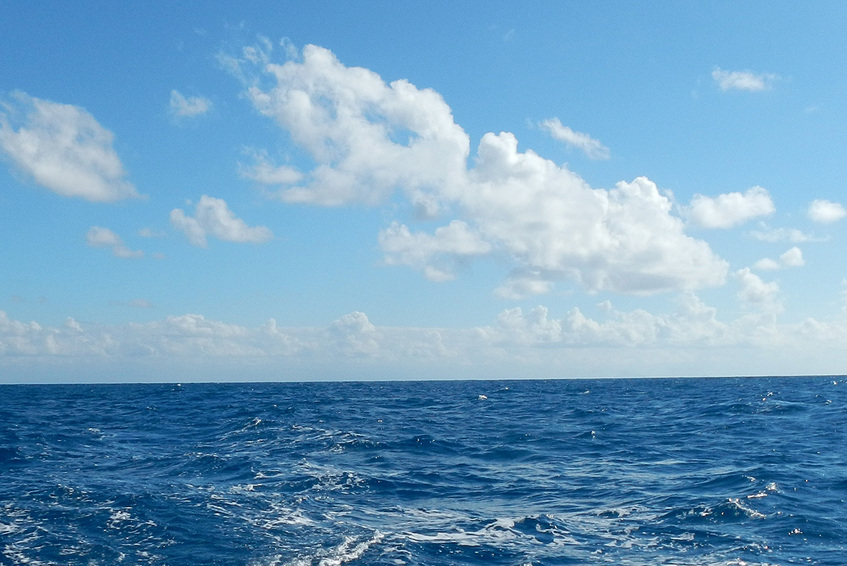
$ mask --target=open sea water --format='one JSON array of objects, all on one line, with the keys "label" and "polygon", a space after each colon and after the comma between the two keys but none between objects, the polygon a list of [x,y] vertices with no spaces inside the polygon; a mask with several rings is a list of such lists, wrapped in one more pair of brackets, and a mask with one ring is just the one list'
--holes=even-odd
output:
[{"label": "open sea water", "polygon": [[847,383],[840,378],[780,378],[206,384],[0,386],[0,564],[316,565],[722,565],[847,564]]}]

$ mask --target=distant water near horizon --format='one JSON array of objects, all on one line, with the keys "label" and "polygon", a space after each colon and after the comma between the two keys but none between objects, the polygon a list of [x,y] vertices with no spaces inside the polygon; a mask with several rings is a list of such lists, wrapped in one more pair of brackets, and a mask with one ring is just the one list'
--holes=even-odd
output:
[{"label": "distant water near horizon", "polygon": [[117,564],[296,566],[375,565],[729,565],[847,565],[847,381],[840,377],[371,382],[101,385],[0,385],[0,564],[112,565]]}]

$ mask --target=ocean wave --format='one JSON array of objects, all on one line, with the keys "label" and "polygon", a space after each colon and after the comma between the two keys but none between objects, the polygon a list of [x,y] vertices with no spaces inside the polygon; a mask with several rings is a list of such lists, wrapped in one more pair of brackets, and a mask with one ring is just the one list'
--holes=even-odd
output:
[{"label": "ocean wave", "polygon": [[847,425],[847,388],[827,377],[794,380],[772,379],[343,383],[297,384],[187,384],[183,386],[7,387],[0,401],[0,457],[0,564],[93,564],[394,565],[529,565],[592,564],[645,565],[841,564],[847,549],[847,483],[843,478],[844,457],[840,435]]}]

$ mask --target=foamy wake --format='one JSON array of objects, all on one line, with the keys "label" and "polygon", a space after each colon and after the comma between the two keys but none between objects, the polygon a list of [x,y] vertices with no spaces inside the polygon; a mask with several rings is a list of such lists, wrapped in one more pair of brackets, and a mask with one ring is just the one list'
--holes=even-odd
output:
[{"label": "foamy wake", "polygon": [[282,556],[270,557],[267,561],[255,562],[252,566],[341,566],[359,559],[372,546],[381,542],[385,536],[377,530],[370,539],[357,542],[357,537],[346,536],[341,544],[329,550],[321,550],[310,556],[303,556],[288,561]]}]

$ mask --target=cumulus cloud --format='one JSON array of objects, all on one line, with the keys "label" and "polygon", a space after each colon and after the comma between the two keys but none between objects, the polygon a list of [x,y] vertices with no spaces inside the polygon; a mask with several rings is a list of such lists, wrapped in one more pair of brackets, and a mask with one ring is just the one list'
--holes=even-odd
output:
[{"label": "cumulus cloud", "polygon": [[173,209],[170,214],[170,220],[173,227],[183,232],[192,244],[201,247],[207,247],[207,237],[210,235],[222,240],[241,243],[265,243],[273,237],[271,230],[263,226],[250,227],[230,210],[224,200],[203,195],[195,207],[195,217],[187,216],[182,209]]},{"label": "cumulus cloud", "polygon": [[493,343],[510,346],[550,346],[557,345],[564,348],[589,346],[619,347],[654,346],[658,344],[675,345],[697,344],[712,345],[723,345],[730,342],[730,325],[718,321],[716,309],[705,304],[694,293],[686,292],[679,297],[676,311],[669,314],[653,314],[641,309],[626,312],[617,310],[608,305],[607,320],[596,320],[588,317],[578,308],[571,308],[561,319],[552,318],[547,307],[537,306],[526,312],[520,308],[507,309],[499,314],[494,325],[480,328],[480,333]]},{"label": "cumulus cloud", "polygon": [[[520,153],[512,133],[485,134],[480,144],[476,166],[469,174],[469,182],[455,200],[475,227],[471,232],[465,223],[439,228],[432,236],[414,235],[396,226],[390,238],[383,236],[381,243],[391,262],[419,266],[423,263],[438,275],[442,273],[430,262],[443,254],[453,253],[461,226],[463,250],[470,255],[504,250],[518,266],[519,274],[497,292],[503,296],[518,296],[522,291],[534,293],[550,289],[552,281],[568,279],[577,281],[589,291],[605,290],[641,294],[722,284],[727,268],[726,263],[714,254],[706,243],[685,235],[682,221],[670,214],[672,204],[648,178],[638,178],[631,183],[621,182],[612,190],[593,189],[575,174],[532,152]],[[398,260],[399,240],[405,244],[401,248],[405,261]],[[455,238],[445,239],[448,227]]]},{"label": "cumulus cloud", "polygon": [[569,147],[578,149],[591,159],[604,160],[610,158],[610,150],[599,141],[582,132],[577,132],[566,126],[562,125],[558,118],[553,118],[542,121],[539,125],[550,134],[553,138],[563,142]]},{"label": "cumulus cloud", "polygon": [[[265,41],[227,63],[246,83],[248,97],[259,112],[275,120],[316,163],[309,172],[277,167],[258,151],[255,165],[241,169],[245,176],[280,186],[277,195],[284,201],[324,205],[381,204],[397,192],[406,197],[416,216],[431,219],[453,216],[429,234],[415,231],[396,221],[378,236],[387,264],[411,266],[433,280],[451,280],[458,265],[474,257],[497,254],[510,260],[513,276],[497,293],[507,296],[551,290],[555,281],[574,280],[591,292],[603,290],[641,294],[722,285],[728,266],[704,242],[685,235],[683,222],[672,214],[672,201],[646,177],[619,183],[611,190],[594,189],[573,172],[530,151],[518,152],[516,136],[506,132],[482,136],[472,168],[468,166],[469,137],[453,120],[451,110],[439,94],[399,79],[388,84],[370,70],[344,66],[330,51],[316,46],[304,47],[301,60],[271,63],[271,45]],[[546,128],[600,157],[603,148],[582,134],[566,131],[559,121],[548,121]],[[247,78],[250,64],[258,67],[252,79]]]},{"label": "cumulus cloud", "polygon": [[520,299],[528,296],[545,294],[550,292],[553,288],[554,282],[548,279],[541,273],[537,271],[531,272],[517,272],[508,277],[505,283],[494,291],[495,295],[508,299]]},{"label": "cumulus cloud", "polygon": [[253,62],[261,64],[263,73],[275,83],[271,88],[263,89],[255,85],[248,88],[248,96],[259,112],[275,120],[318,164],[300,184],[295,179],[279,193],[282,200],[332,206],[354,203],[376,204],[384,201],[395,189],[402,189],[412,201],[431,213],[434,199],[429,196],[433,189],[462,183],[469,146],[468,136],[453,120],[450,109],[439,94],[429,89],[419,89],[404,79],[387,84],[375,73],[366,69],[345,67],[330,51],[310,44],[303,49],[301,61],[291,60],[283,64],[266,63],[262,57],[254,57]]},{"label": "cumulus cloud", "polygon": [[759,260],[755,263],[753,267],[758,270],[764,271],[777,270],[781,268],[781,266],[779,262],[770,258],[764,258]]},{"label": "cumulus cloud", "polygon": [[[260,360],[277,358],[318,360],[339,359],[378,359],[405,362],[412,356],[419,360],[456,357],[457,352],[443,344],[444,330],[430,328],[377,328],[363,312],[351,312],[323,327],[280,327],[274,318],[257,327],[249,327],[212,319],[196,313],[168,316],[160,320],[116,326],[82,325],[70,317],[59,327],[43,326],[35,322],[26,323],[12,319],[0,309],[0,367],[13,356],[44,357],[58,356],[73,357],[132,358],[134,362],[144,358],[191,359],[198,362],[227,358]],[[149,307],[147,301],[134,301],[132,306]],[[468,330],[454,333],[472,337],[476,332]]]},{"label": "cumulus cloud", "polygon": [[134,251],[126,247],[120,237],[110,229],[96,226],[92,226],[89,230],[86,235],[87,244],[92,247],[101,248],[110,248],[116,257],[125,258],[136,258],[143,257],[143,251],[138,250]]},{"label": "cumulus cloud", "polygon": [[682,220],[670,214],[673,203],[648,178],[640,177],[630,183],[621,182],[612,190],[593,189],[577,175],[530,151],[522,153],[517,150],[517,141],[511,133],[488,134],[481,140],[476,167],[470,173],[471,183],[458,200],[481,234],[510,255],[524,274],[541,274],[537,281],[574,280],[590,291],[607,290],[628,293],[646,293],[720,285],[728,269],[726,263],[715,255],[706,243],[685,235]]},{"label": "cumulus cloud", "polygon": [[806,264],[803,258],[802,252],[799,248],[795,246],[786,251],[780,256],[778,261],[768,258],[760,260],[753,267],[759,270],[776,270],[782,268],[800,267]]},{"label": "cumulus cloud", "polygon": [[38,347],[33,338],[39,336],[43,331],[42,326],[35,322],[25,323],[10,318],[5,311],[0,310],[0,354],[33,354],[38,353]]},{"label": "cumulus cloud", "polygon": [[810,203],[807,212],[808,217],[816,223],[827,224],[833,223],[842,219],[847,215],[847,210],[839,203],[821,199],[817,199]]},{"label": "cumulus cloud", "polygon": [[744,268],[735,272],[735,276],[739,283],[739,289],[737,295],[744,305],[766,312],[773,313],[782,312],[782,306],[779,300],[779,295],[780,291],[779,286],[776,282],[765,282],[748,268]]},{"label": "cumulus cloud", "polygon": [[172,90],[170,96],[169,107],[170,111],[174,116],[181,117],[192,117],[204,114],[210,110],[212,106],[211,100],[203,97],[189,97],[187,98],[176,90]]},{"label": "cumulus cloud", "polygon": [[375,327],[363,312],[352,312],[333,322],[328,329],[328,333],[335,345],[345,354],[357,356],[372,356],[377,354],[380,348],[378,341],[380,336]]},{"label": "cumulus cloud", "polygon": [[450,267],[437,267],[431,263],[434,257],[447,256],[453,260],[465,257],[487,254],[491,249],[491,244],[486,241],[477,233],[470,229],[465,222],[454,220],[448,225],[436,229],[433,235],[422,233],[412,234],[408,227],[394,222],[379,234],[379,244],[386,254],[385,261],[390,265],[405,265],[423,270],[426,277],[434,281],[444,281],[453,279],[454,275]]},{"label": "cumulus cloud", "polygon": [[802,252],[799,248],[795,246],[783,253],[780,257],[780,263],[786,267],[799,267],[805,264],[802,254]]},{"label": "cumulus cloud", "polygon": [[[530,363],[539,364],[547,371],[555,361],[565,359],[565,368],[581,362],[589,369],[600,355],[626,360],[621,368],[628,376],[635,361],[643,372],[645,365],[660,368],[667,375],[679,375],[679,370],[670,370],[679,359],[686,359],[687,371],[698,375],[714,375],[719,365],[723,374],[737,375],[746,371],[752,374],[802,372],[827,352],[840,351],[837,346],[847,338],[847,318],[842,316],[829,320],[807,319],[797,323],[781,324],[776,319],[782,308],[779,298],[779,287],[774,283],[766,283],[747,270],[740,270],[735,274],[739,284],[739,296],[747,312],[734,320],[723,321],[718,318],[717,311],[692,293],[682,293],[678,298],[676,311],[668,313],[651,313],[641,309],[623,312],[609,307],[604,318],[596,319],[587,316],[577,308],[572,308],[559,318],[552,317],[546,307],[539,306],[526,311],[519,308],[505,310],[497,318],[495,324],[477,329],[482,340],[500,348],[530,368]],[[833,371],[846,359],[842,356],[838,363],[815,366]],[[556,356],[556,351],[568,353],[561,357]],[[494,357],[496,352],[489,350],[486,355]],[[751,351],[758,351],[759,355],[751,356]],[[725,366],[722,360],[732,360]]]},{"label": "cumulus cloud", "polygon": [[719,228],[724,229],[734,227],[757,217],[769,215],[775,212],[775,207],[768,191],[762,187],[756,186],[749,189],[744,193],[735,192],[723,194],[713,198],[698,194],[693,197],[689,206],[684,210],[690,222],[702,228]]},{"label": "cumulus cloud", "polygon": [[94,117],[81,107],[35,98],[21,92],[13,94],[12,100],[3,103],[0,112],[0,148],[17,168],[30,177],[38,184],[62,196],[75,197],[97,202],[109,202],[139,196],[134,186],[125,179],[126,175],[122,164],[113,147],[113,134],[101,126]]},{"label": "cumulus cloud", "polygon": [[[280,377],[280,367],[300,378],[326,378],[328,367],[337,378],[386,377],[400,373],[408,377],[514,377],[518,375],[530,377],[605,375],[736,375],[746,373],[835,373],[847,360],[841,347],[847,338],[847,318],[840,312],[825,320],[811,318],[795,323],[779,323],[779,288],[742,269],[736,275],[745,312],[735,320],[721,321],[715,309],[690,292],[680,293],[671,312],[620,311],[604,300],[602,313],[594,319],[573,306],[557,316],[545,306],[502,310],[491,325],[474,328],[436,328],[386,327],[373,324],[363,312],[349,313],[323,327],[282,327],[273,319],[252,327],[211,319],[199,314],[176,315],[148,322],[111,325],[81,323],[70,317],[56,327],[15,320],[0,309],[0,380],[68,379],[114,378],[113,368],[119,367],[121,375],[138,367],[137,379],[264,379]],[[602,357],[606,362],[598,367],[597,358]]]},{"label": "cumulus cloud", "polygon": [[750,71],[727,71],[716,66],[712,72],[712,77],[716,82],[722,91],[735,90],[751,91],[752,92],[766,90],[771,88],[774,81],[778,79],[778,75],[763,73],[754,73]]}]

